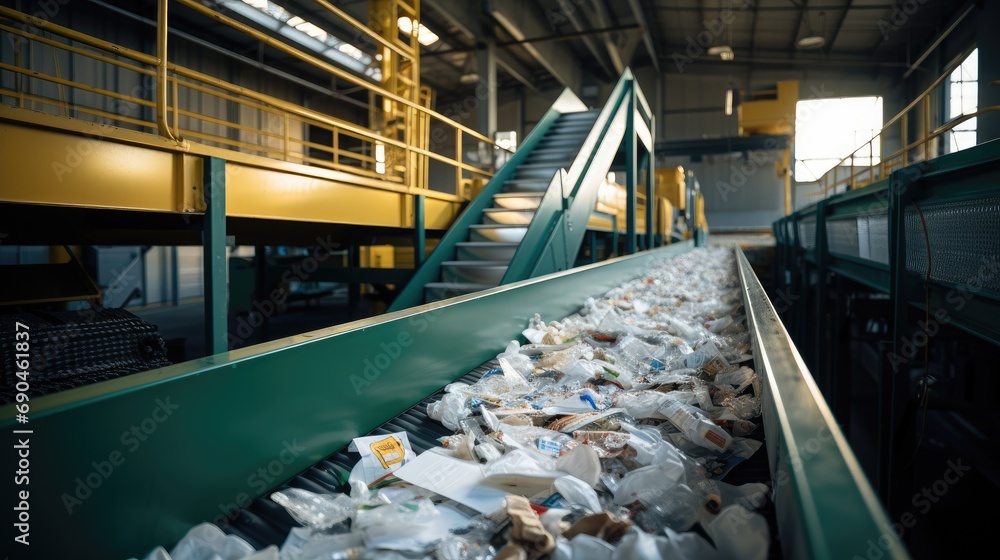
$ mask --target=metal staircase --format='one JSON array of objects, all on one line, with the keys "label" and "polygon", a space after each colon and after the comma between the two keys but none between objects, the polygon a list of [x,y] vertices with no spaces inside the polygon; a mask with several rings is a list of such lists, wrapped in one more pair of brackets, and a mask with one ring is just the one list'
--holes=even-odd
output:
[{"label": "metal staircase", "polygon": [[[573,267],[598,197],[598,189],[612,167],[625,172],[628,202],[626,241],[628,253],[636,249],[636,194],[638,179],[638,148],[645,148],[644,161],[649,164],[647,176],[652,177],[653,116],[631,71],[626,68],[602,109],[590,109],[568,88],[561,94],[505,165],[499,169],[476,198],[472,200],[388,309],[392,311],[483,290]],[[651,205],[647,205],[646,224],[652,224]],[[647,180],[647,200],[652,200],[652,184]]]},{"label": "metal staircase", "polygon": [[598,117],[598,109],[561,115],[523,164],[519,165],[513,178],[505,181],[500,192],[493,195],[493,206],[482,211],[481,223],[470,225],[468,241],[457,242],[456,260],[442,262],[439,282],[428,283],[425,287],[425,301],[429,302],[485,289],[499,285],[534,216],[539,203],[559,169],[569,168]]}]

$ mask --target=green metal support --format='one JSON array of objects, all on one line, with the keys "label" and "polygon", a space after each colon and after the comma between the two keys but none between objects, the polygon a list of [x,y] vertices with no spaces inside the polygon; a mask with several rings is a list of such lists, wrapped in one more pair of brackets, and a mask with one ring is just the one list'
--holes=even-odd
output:
[{"label": "green metal support", "polygon": [[[267,250],[265,245],[256,245],[254,256],[254,298],[259,302],[264,302],[269,300],[272,285],[267,281],[268,277],[267,270],[268,266],[267,259]],[[271,317],[254,309],[253,313],[259,313],[260,317],[260,325],[255,331],[255,335],[254,342],[262,342],[268,339],[268,330]]]},{"label": "green metal support", "polygon": [[204,216],[202,237],[203,257],[206,353],[210,355],[222,353],[227,350],[228,336],[226,235],[226,161],[215,157],[206,157],[203,161],[203,185],[206,208]]},{"label": "green metal support", "polygon": [[625,250],[626,254],[634,254],[637,250],[636,226],[637,208],[637,153],[636,138],[634,130],[635,110],[635,94],[633,90],[628,98],[628,103],[627,107],[628,113],[625,137],[626,193],[626,243]]},{"label": "green metal support", "polygon": [[831,559],[865,557],[870,543],[877,542],[879,557],[885,560],[907,558],[906,550],[890,528],[890,522],[801,357],[789,337],[745,256],[738,252],[738,268],[745,295],[748,323],[754,326],[751,334],[755,368],[763,381],[762,413],[782,550],[784,558],[812,558]]},{"label": "green metal support", "polygon": [[425,195],[418,195],[414,197],[414,268],[417,269],[422,265],[426,257],[426,242],[425,219]]},{"label": "green metal support", "polygon": [[617,214],[616,216],[612,216],[612,232],[610,236],[609,242],[611,246],[610,249],[610,253],[612,257],[618,257],[619,255],[618,249],[619,235],[619,230]]},{"label": "green metal support", "polygon": [[[646,206],[645,210],[646,218],[646,248],[647,250],[658,246],[657,239],[657,229],[654,224],[655,194],[655,153],[651,145],[647,151],[646,186]],[[651,117],[649,124],[650,133],[655,143],[655,117]]]},{"label": "green metal support", "polygon": [[827,315],[829,301],[828,274],[826,266],[827,244],[826,209],[826,201],[821,201],[817,206],[816,251],[816,268],[815,309],[816,319],[812,325],[813,345],[810,349],[812,364],[821,389],[827,395],[831,394],[831,372],[828,367],[829,347],[829,323]]},{"label": "green metal support", "polygon": [[878,489],[883,501],[891,512],[900,513],[907,505],[901,492],[912,487],[912,470],[907,458],[912,456],[912,433],[902,433],[904,411],[910,398],[910,368],[905,365],[901,367],[892,357],[905,354],[902,346],[910,336],[910,301],[914,299],[916,285],[907,269],[906,246],[907,242],[906,213],[915,197],[919,173],[915,174],[916,166],[891,173],[889,184],[890,292],[893,312],[890,330],[892,337],[891,352],[882,356],[881,376],[879,384],[878,464],[879,468]]}]

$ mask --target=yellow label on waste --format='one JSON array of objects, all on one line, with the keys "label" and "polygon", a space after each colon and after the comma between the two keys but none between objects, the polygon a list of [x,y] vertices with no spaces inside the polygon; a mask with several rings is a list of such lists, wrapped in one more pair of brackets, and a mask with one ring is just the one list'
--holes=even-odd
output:
[{"label": "yellow label on waste", "polygon": [[723,360],[720,356],[715,356],[707,363],[702,366],[705,371],[712,375],[716,374],[724,368],[725,364]]},{"label": "yellow label on waste", "polygon": [[386,438],[370,444],[370,448],[373,454],[379,461],[384,469],[389,469],[391,465],[401,464],[405,455],[405,451],[400,440],[394,436],[390,436]]}]

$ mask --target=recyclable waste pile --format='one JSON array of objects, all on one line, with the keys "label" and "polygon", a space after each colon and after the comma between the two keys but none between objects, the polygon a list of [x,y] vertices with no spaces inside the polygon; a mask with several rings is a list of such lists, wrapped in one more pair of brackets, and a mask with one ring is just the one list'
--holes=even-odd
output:
[{"label": "recyclable waste pile", "polygon": [[349,494],[320,494],[293,487],[270,495],[303,526],[294,528],[281,548],[236,555],[230,537],[190,535],[176,547],[172,558],[213,558],[209,555],[190,555],[190,550],[215,551],[216,557],[295,560],[351,558],[522,559],[760,559],[768,557],[771,529],[758,509],[768,502],[770,488],[762,482],[735,486],[722,480],[734,467],[760,449],[761,382],[754,370],[733,250],[725,248],[699,249],[660,262],[601,297],[588,299],[577,313],[551,323],[536,314],[523,332],[526,345],[512,340],[498,356],[494,367],[473,384],[453,383],[427,413],[455,433],[440,439],[440,447],[415,455],[404,433],[357,438],[351,446],[362,458],[351,473]]}]

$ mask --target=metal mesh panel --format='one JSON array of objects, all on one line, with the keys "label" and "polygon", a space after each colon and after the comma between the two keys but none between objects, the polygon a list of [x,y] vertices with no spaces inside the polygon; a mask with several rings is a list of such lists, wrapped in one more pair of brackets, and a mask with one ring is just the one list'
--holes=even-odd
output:
[{"label": "metal mesh panel", "polygon": [[[1000,291],[1000,196],[972,201],[962,201],[920,206],[927,223],[927,232],[931,246],[931,279],[954,282]],[[923,225],[916,210],[911,207],[906,210],[906,262],[907,270],[923,275],[927,273],[927,254]]]},{"label": "metal mesh panel", "polygon": [[863,218],[867,221],[868,249],[869,253],[867,258],[874,261],[889,265],[889,237],[888,216],[883,214],[878,215],[870,215],[863,217],[859,217],[859,221]]},{"label": "metal mesh panel", "polygon": [[[850,217],[829,220],[825,223],[828,247],[828,251],[832,253],[836,253],[855,257],[860,256],[859,249],[860,223],[863,220]],[[864,225],[868,226],[866,220]]]},{"label": "metal mesh panel", "polygon": [[31,355],[30,366],[30,396],[57,392],[66,389],[168,365],[165,344],[155,326],[122,309],[105,309],[98,311],[72,312],[34,312],[0,316],[0,362],[3,368],[0,380],[0,403],[10,402],[13,398],[17,381],[15,334],[17,321],[29,327]]},{"label": "metal mesh panel", "polygon": [[805,249],[810,250],[815,248],[815,242],[816,220],[815,215],[802,220],[799,224],[799,234],[800,246]]}]

